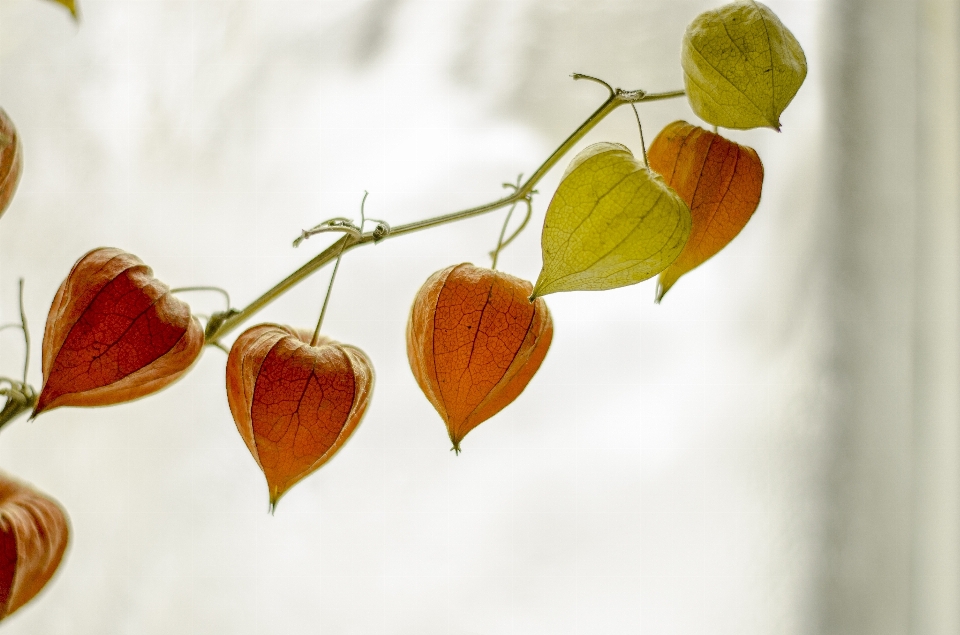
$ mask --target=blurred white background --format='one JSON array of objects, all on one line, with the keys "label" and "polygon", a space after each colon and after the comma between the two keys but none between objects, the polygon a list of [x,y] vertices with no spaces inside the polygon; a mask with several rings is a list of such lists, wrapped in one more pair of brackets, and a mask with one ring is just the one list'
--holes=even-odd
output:
[{"label": "blurred white background", "polygon": [[[571,293],[547,297],[556,325],[554,344],[540,371],[517,402],[467,436],[460,457],[451,453],[443,423],[414,383],[406,361],[404,331],[410,301],[429,273],[459,261],[487,265],[506,211],[356,250],[344,258],[324,327],[331,336],[365,349],[378,371],[371,409],[349,444],[331,463],[290,491],[271,518],[264,479],[236,431],[224,397],[224,353],[210,348],[186,378],[154,397],[106,409],[60,409],[2,430],[0,466],[60,500],[72,518],[72,543],[59,573],[43,594],[3,624],[7,632],[52,634],[301,633],[388,635],[957,633],[957,421],[956,200],[956,5],[950,0],[769,0],[807,52],[811,72],[783,119],[783,131],[729,132],[729,137],[757,148],[766,168],[763,200],[751,223],[727,250],[680,281],[659,307],[653,303],[655,281],[604,293]],[[16,319],[16,280],[23,275],[34,341],[30,379],[38,389],[41,329],[56,288],[75,260],[95,246],[117,246],[140,256],[169,286],[220,285],[242,306],[325,247],[322,236],[291,249],[300,230],[333,216],[356,216],[365,189],[368,215],[397,224],[494,200],[519,173],[529,173],[606,97],[602,87],[568,79],[572,71],[598,75],[617,86],[658,91],[683,87],[678,60],[682,30],[711,0],[82,1],[79,28],[59,6],[35,0],[0,2],[0,101],[22,133],[26,165],[18,193],[0,223],[0,322]],[[566,159],[541,184],[530,229],[501,256],[500,269],[533,280],[540,268],[539,226]],[[310,328],[318,314],[330,270],[324,270],[257,317]],[[619,141],[640,152],[633,113],[621,108],[582,142]],[[683,99],[641,106],[647,140],[672,119],[696,120]],[[10,329],[0,337],[0,374],[19,375],[23,345]],[[183,296],[199,314],[222,308],[215,294]]]}]

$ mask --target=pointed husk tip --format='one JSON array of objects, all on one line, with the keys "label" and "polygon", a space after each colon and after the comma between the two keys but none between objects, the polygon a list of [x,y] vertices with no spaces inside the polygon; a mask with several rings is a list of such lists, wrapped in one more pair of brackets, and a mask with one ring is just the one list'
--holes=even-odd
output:
[{"label": "pointed husk tip", "polygon": [[450,451],[453,451],[458,457],[461,452],[460,442],[461,442],[465,435],[457,437],[454,436],[448,427],[448,436],[452,444]]},{"label": "pointed husk tip", "polygon": [[543,274],[541,271],[541,275],[538,278],[535,284],[531,293],[528,297],[529,302],[534,302],[538,298],[542,297],[547,294],[543,292],[545,286],[543,279]]},{"label": "pointed husk tip", "polygon": [[658,279],[655,301],[656,304],[660,304],[663,298],[670,289],[672,285],[664,285],[663,279]]},{"label": "pointed husk tip", "polygon": [[41,402],[39,395],[34,406],[28,418],[31,421],[35,419],[36,417],[50,409],[50,403],[47,401]]},{"label": "pointed husk tip", "polygon": [[285,492],[274,486],[270,486],[270,494],[269,499],[268,510],[271,516],[275,515],[275,511],[277,507],[279,501]]}]

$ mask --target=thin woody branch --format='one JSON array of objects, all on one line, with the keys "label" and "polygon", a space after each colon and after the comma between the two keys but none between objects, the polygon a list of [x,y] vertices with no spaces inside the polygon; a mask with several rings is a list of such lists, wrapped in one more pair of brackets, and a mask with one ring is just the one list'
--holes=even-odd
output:
[{"label": "thin woody branch", "polygon": [[622,105],[671,99],[683,96],[686,91],[680,90],[657,93],[648,93],[642,90],[613,89],[603,81],[586,75],[574,74],[574,79],[587,79],[600,83],[612,91],[604,103],[581,124],[537,169],[533,174],[509,195],[483,205],[390,228],[384,224],[380,224],[372,231],[359,233],[349,232],[242,310],[221,314],[215,314],[208,325],[205,337],[207,344],[213,345],[288,290],[330,262],[356,247],[471,218],[521,202],[530,197],[537,183],[592,129],[607,116]]}]

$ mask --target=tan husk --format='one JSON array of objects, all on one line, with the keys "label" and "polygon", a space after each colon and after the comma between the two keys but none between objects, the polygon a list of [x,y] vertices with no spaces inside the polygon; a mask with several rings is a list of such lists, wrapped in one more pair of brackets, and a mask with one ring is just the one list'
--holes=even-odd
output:
[{"label": "tan husk", "polygon": [[69,526],[65,513],[57,503],[45,495],[1,472],[0,473],[0,620],[14,612],[35,596],[48,582],[57,570],[69,541]]},{"label": "tan husk", "polygon": [[12,121],[4,110],[0,108],[0,217],[8,207],[14,195],[22,173],[23,157],[22,146],[19,135]]}]

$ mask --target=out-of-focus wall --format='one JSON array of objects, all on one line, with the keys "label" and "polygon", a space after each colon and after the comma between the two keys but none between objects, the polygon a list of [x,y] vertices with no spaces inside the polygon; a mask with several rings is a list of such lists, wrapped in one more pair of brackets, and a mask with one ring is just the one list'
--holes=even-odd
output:
[{"label": "out-of-focus wall", "polygon": [[817,632],[842,635],[960,632],[960,358],[960,205],[958,101],[960,3],[950,0],[834,2],[827,13],[825,167],[821,228],[823,260],[830,272],[823,279],[833,345],[827,372],[832,389],[823,506],[825,512],[818,568]]},{"label": "out-of-focus wall", "polygon": [[[372,407],[353,439],[336,459],[296,487],[269,517],[263,479],[233,427],[223,389],[224,354],[209,349],[185,379],[155,397],[105,410],[62,409],[2,430],[0,465],[58,498],[71,515],[74,542],[50,589],[3,625],[11,633],[286,633],[459,635],[628,633],[743,634],[817,632],[822,619],[823,522],[835,503],[823,475],[835,461],[829,425],[842,387],[830,370],[834,345],[824,248],[823,64],[820,49],[821,3],[811,0],[769,0],[809,54],[810,75],[783,119],[784,131],[730,132],[732,138],[757,148],[767,168],[763,199],[755,218],[728,249],[679,283],[660,306],[653,304],[654,282],[614,291],[550,296],[557,332],[546,362],[519,400],[466,438],[461,456],[452,454],[441,421],[417,388],[407,366],[403,334],[410,300],[428,274],[457,261],[484,264],[500,230],[503,212],[355,251],[343,261],[324,330],[367,351],[378,372]],[[58,284],[76,259],[96,245],[117,246],[138,254],[171,286],[221,284],[241,306],[323,248],[322,237],[291,249],[300,230],[328,217],[357,215],[362,192],[368,189],[367,214],[396,224],[492,200],[521,172],[528,174],[605,98],[601,87],[567,77],[574,71],[594,74],[622,87],[667,90],[682,87],[678,58],[683,26],[713,1],[382,0],[325,2],[83,1],[79,28],[54,5],[33,0],[0,3],[0,101],[24,136],[26,168],[14,204],[0,221],[0,319],[16,316],[16,280],[23,275],[35,340]],[[530,229],[500,257],[503,271],[534,279],[540,267],[538,228],[562,167],[541,183]],[[309,327],[317,318],[328,275],[322,272],[261,313],[261,319]],[[583,141],[617,140],[640,152],[634,114],[624,108]],[[694,117],[683,100],[641,106],[647,142],[670,120]],[[0,335],[0,373],[19,373],[22,348],[12,331]],[[190,295],[199,314],[221,309],[218,296]],[[34,341],[31,380],[39,386],[39,341]]]}]

